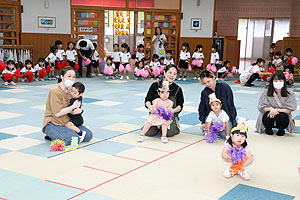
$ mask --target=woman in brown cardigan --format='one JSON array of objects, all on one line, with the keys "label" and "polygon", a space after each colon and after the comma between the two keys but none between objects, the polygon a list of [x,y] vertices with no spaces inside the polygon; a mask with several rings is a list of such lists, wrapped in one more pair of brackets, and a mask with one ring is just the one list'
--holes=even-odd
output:
[{"label": "woman in brown cardigan", "polygon": [[[83,111],[79,109],[76,109],[80,107],[81,103],[76,100],[73,105],[68,107],[69,100],[71,99],[70,88],[73,84],[75,80],[75,72],[72,67],[64,67],[61,71],[61,82],[54,87],[50,91],[46,103],[46,108],[44,116],[43,128],[43,132],[46,134],[45,138],[50,140],[59,139],[63,140],[67,145],[71,144],[72,137],[80,137],[77,133],[65,127],[65,124],[71,120],[68,116],[68,113],[75,112],[81,113]],[[83,142],[87,142],[91,140],[93,135],[91,131],[87,128],[83,126],[77,127],[82,131],[86,131],[86,135]]]}]

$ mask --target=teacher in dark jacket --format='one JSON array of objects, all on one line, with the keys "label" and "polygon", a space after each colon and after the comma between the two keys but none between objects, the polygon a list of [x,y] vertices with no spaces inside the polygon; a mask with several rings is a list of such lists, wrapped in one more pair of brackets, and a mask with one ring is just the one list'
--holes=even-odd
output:
[{"label": "teacher in dark jacket", "polygon": [[235,126],[237,125],[236,118],[237,114],[234,102],[233,92],[228,84],[222,81],[217,81],[215,80],[215,76],[213,72],[208,70],[205,70],[201,72],[200,77],[200,81],[205,87],[201,93],[201,97],[199,107],[198,109],[199,113],[199,118],[202,123],[201,129],[202,127],[202,130],[205,126],[206,119],[208,115],[211,110],[209,104],[209,96],[211,93],[215,93],[217,98],[221,100],[222,104],[222,109],[226,112],[229,117],[230,121],[229,120],[230,127]]}]

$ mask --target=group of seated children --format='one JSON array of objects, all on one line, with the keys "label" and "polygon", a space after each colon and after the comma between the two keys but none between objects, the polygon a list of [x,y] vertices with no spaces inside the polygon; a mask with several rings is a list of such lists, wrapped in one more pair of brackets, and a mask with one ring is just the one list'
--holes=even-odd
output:
[{"label": "group of seated children", "polygon": [[279,51],[274,54],[274,57],[272,61],[266,67],[265,64],[265,60],[261,58],[258,58],[256,62],[251,65],[251,66],[246,68],[242,74],[240,76],[240,82],[245,85],[245,86],[250,87],[254,86],[253,82],[256,80],[261,78],[261,79],[265,81],[269,81],[270,76],[276,71],[280,71],[284,73],[285,75],[286,80],[286,84],[291,86],[292,87],[293,87],[294,81],[294,66],[297,64],[298,60],[296,57],[292,56],[292,49],[287,47],[286,52],[286,56],[285,54],[283,61],[282,58],[282,53]]}]

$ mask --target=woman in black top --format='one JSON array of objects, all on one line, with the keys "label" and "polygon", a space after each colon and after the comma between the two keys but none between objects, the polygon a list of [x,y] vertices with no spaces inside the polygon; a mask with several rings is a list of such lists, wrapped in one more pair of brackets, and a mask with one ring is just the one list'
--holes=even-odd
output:
[{"label": "woman in black top", "polygon": [[199,112],[199,118],[202,123],[201,129],[202,127],[202,130],[205,126],[205,122],[208,115],[211,110],[210,111],[209,100],[209,96],[211,93],[215,93],[217,98],[221,100],[222,104],[222,109],[226,112],[229,117],[230,121],[229,120],[230,127],[233,127],[237,125],[236,118],[237,114],[234,102],[233,92],[228,84],[222,81],[217,81],[215,80],[215,76],[213,72],[207,70],[203,70],[200,75],[200,81],[205,87],[201,93],[201,98],[198,110]]},{"label": "woman in black top", "polygon": [[[174,118],[167,132],[167,137],[170,137],[176,135],[180,133],[179,124],[179,119],[178,114],[182,111],[184,102],[184,99],[182,89],[175,82],[174,84],[174,80],[176,80],[177,74],[177,69],[175,65],[171,64],[166,67],[166,68],[164,72],[164,80],[162,81],[168,81],[169,83],[170,94],[169,99],[173,101],[174,102],[172,111],[174,114]],[[145,98],[145,106],[149,111],[150,113],[154,113],[156,112],[156,108],[153,104],[152,106],[152,101],[157,98],[158,98],[158,94],[157,92],[159,84],[159,82],[154,82],[150,87]],[[153,136],[157,135],[160,130],[159,128],[155,127],[151,127],[147,133],[144,135],[149,136]]]}]

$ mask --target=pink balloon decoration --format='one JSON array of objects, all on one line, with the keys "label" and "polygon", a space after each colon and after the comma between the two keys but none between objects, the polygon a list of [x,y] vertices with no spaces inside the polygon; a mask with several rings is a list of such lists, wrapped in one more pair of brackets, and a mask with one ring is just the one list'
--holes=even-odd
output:
[{"label": "pink balloon decoration", "polygon": [[229,78],[233,78],[233,74],[232,73],[228,73],[230,74],[227,74],[228,79]]},{"label": "pink balloon decoration", "polygon": [[149,74],[148,70],[142,70],[142,75],[145,79],[146,78],[150,75]]},{"label": "pink balloon decoration", "polygon": [[191,71],[192,70],[191,65],[188,65],[188,71]]},{"label": "pink balloon decoration", "polygon": [[217,70],[215,65],[211,66],[211,71],[216,72]]},{"label": "pink balloon decoration", "polygon": [[192,63],[193,66],[196,66],[197,64],[197,60],[193,60]]},{"label": "pink balloon decoration", "polygon": [[153,73],[155,77],[158,77],[160,74],[160,69],[158,68],[154,68]]}]

